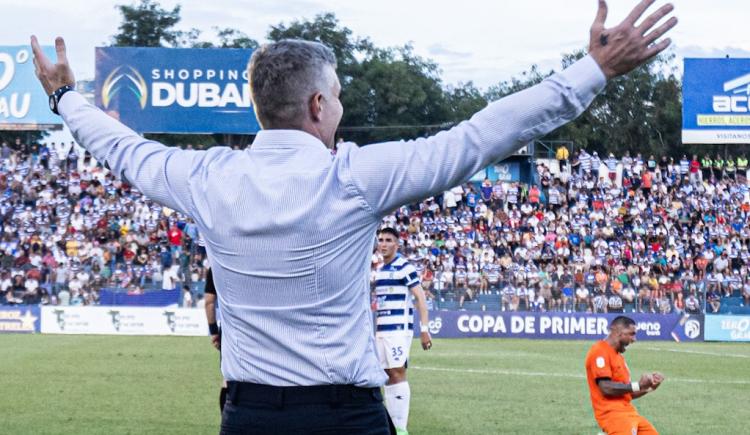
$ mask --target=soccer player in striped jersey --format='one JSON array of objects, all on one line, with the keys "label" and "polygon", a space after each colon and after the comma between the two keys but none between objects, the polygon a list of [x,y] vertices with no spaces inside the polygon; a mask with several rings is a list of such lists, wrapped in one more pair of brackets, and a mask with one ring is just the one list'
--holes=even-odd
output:
[{"label": "soccer player in striped jersey", "polygon": [[378,233],[378,248],[383,258],[383,266],[377,271],[374,285],[377,298],[376,345],[380,361],[389,378],[385,387],[385,403],[398,434],[406,434],[410,400],[410,389],[406,377],[407,362],[413,337],[413,320],[414,306],[411,295],[415,298],[420,321],[420,338],[423,349],[428,351],[432,346],[431,338],[428,329],[428,313],[424,294],[415,268],[403,257],[398,253],[399,235],[393,228],[383,228]]}]

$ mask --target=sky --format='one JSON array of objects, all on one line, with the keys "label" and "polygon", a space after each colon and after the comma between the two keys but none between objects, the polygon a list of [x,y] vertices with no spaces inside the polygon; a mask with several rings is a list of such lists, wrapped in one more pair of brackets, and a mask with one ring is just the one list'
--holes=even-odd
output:
[{"label": "sky", "polygon": [[[596,13],[597,0],[463,0],[459,1],[391,0],[370,1],[342,0],[184,0],[180,1],[160,0],[161,7],[168,9],[180,4],[182,21],[176,27],[181,30],[196,28],[203,31],[203,39],[211,39],[213,26],[235,28],[263,43],[270,26],[302,19],[313,19],[317,13],[331,12],[357,36],[368,37],[378,46],[399,46],[410,42],[417,54],[431,59],[439,65],[444,83],[472,82],[483,89],[519,74],[535,63],[544,70],[559,69],[561,55],[587,46],[589,29]],[[109,44],[121,21],[118,4],[135,4],[132,0],[0,0],[0,45],[27,45],[30,33],[37,34],[42,44],[53,44],[55,35],[66,38],[69,60],[78,80],[94,79],[94,48]],[[672,0],[680,23],[670,34],[679,69],[682,57],[750,57],[750,32],[746,29],[750,16],[750,2],[746,0]],[[609,0],[609,13],[606,26],[613,27],[623,20],[637,0]],[[667,2],[660,0],[651,9]]]}]

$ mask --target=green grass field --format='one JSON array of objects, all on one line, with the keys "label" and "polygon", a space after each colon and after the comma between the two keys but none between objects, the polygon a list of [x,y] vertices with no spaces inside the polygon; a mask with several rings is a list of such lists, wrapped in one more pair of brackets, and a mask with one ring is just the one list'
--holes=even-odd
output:
[{"label": "green grass field", "polygon": [[[219,383],[218,354],[204,338],[21,335],[0,335],[0,434],[218,434],[219,423],[217,396]],[[436,340],[434,349],[425,353],[415,342],[408,372],[412,391],[410,434],[597,434],[581,364],[590,343],[577,341],[533,341],[490,339],[442,340]],[[710,343],[690,344],[640,342],[631,346],[626,356],[633,374],[660,369],[668,378],[658,391],[635,402],[637,407],[663,434],[747,434],[750,414],[750,345]]]}]

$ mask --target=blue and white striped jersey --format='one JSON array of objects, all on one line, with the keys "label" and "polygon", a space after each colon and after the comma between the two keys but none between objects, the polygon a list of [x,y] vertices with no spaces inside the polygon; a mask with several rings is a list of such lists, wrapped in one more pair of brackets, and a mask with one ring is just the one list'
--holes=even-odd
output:
[{"label": "blue and white striped jersey", "polygon": [[377,298],[376,335],[393,335],[412,334],[413,328],[413,322],[414,308],[411,296],[411,289],[420,284],[419,278],[416,269],[404,258],[399,253],[391,262],[382,266],[376,273],[375,290]]}]

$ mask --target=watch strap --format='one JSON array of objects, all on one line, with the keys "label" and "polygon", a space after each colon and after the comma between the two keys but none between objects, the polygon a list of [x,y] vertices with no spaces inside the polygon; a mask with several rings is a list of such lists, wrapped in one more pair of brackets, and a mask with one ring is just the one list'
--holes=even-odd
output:
[{"label": "watch strap", "polygon": [[50,100],[50,108],[54,114],[59,115],[58,106],[60,100],[65,93],[69,91],[74,90],[74,85],[64,85],[53,92],[53,94],[49,96]]}]

